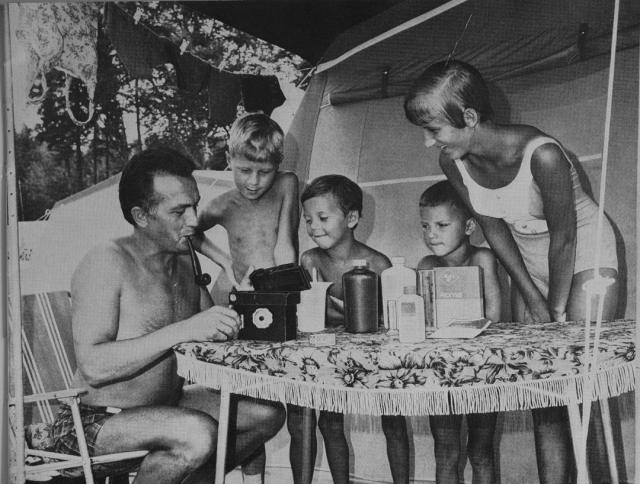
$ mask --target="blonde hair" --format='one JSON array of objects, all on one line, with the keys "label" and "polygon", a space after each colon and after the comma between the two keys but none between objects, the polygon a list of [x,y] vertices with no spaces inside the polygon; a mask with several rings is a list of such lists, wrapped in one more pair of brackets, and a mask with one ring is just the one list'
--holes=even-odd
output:
[{"label": "blonde hair", "polygon": [[456,60],[437,62],[428,67],[414,83],[411,89],[405,98],[404,107],[406,116],[411,123],[419,126],[427,123],[434,119],[441,119],[457,128],[465,128],[464,110],[468,108],[474,109],[478,113],[480,122],[493,118],[493,110],[490,103],[489,92],[486,84],[480,73],[472,65]]},{"label": "blonde hair", "polygon": [[283,143],[284,135],[282,130],[279,125],[268,116],[261,113],[249,114],[237,119],[234,123],[230,131],[230,135],[228,144],[231,158],[241,157],[253,162],[265,162],[270,163],[277,167],[283,161]]}]

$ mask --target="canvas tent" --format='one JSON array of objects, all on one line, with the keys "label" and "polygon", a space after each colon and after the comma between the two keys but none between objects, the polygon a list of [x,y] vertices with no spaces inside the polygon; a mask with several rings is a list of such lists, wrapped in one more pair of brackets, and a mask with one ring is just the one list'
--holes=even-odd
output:
[{"label": "canvas tent", "polygon": [[[551,0],[524,2],[516,0],[454,0],[450,1],[404,0],[375,3],[377,9],[343,24],[347,27],[321,39],[328,49],[310,49],[307,58],[318,65],[286,139],[285,168],[294,169],[303,181],[327,173],[342,173],[359,182],[365,192],[364,218],[357,229],[360,238],[388,255],[404,255],[412,266],[424,253],[417,217],[417,197],[430,183],[441,178],[435,152],[425,151],[420,130],[405,121],[401,100],[412,79],[431,62],[453,56],[476,65],[490,80],[494,103],[500,120],[532,124],[556,136],[580,161],[595,195],[600,185],[608,70],[608,48],[611,37],[613,1],[574,0],[562,2]],[[620,317],[636,317],[637,257],[636,253],[637,163],[638,44],[640,19],[640,3],[634,0],[621,0],[619,40],[613,96],[613,113],[605,207],[619,234],[619,258],[626,267]],[[287,2],[275,1],[264,2],[281,21],[266,21],[267,17],[255,15],[263,21],[248,26],[247,9],[256,8],[255,2],[186,2],[192,7],[232,24],[264,37],[281,46],[288,41],[290,27],[339,9],[340,3],[363,6],[363,2]],[[503,438],[503,474],[508,481],[535,482],[535,472],[531,459],[521,460],[511,452],[520,438],[530,438],[529,423],[520,416],[510,416],[511,440]],[[626,476],[631,481],[634,449],[632,425],[624,425],[622,438],[625,442]],[[623,420],[630,421],[633,413],[629,399],[622,399],[621,412]],[[372,479],[387,471],[373,466],[369,469],[355,468]],[[433,477],[432,469],[422,462],[414,477]],[[298,43],[313,44],[312,30],[307,28],[307,37],[299,37]],[[301,249],[311,246],[306,235],[300,231]],[[296,3],[297,15],[286,16]],[[423,449],[420,455],[429,456],[430,449]]]},{"label": "canvas tent", "polygon": [[[434,2],[408,1],[400,3],[340,35],[324,55],[288,134],[286,160],[305,180],[333,171],[354,178],[366,191],[364,220],[360,229],[366,240],[387,254],[396,254],[400,247],[411,264],[423,253],[416,216],[418,195],[427,185],[440,176],[436,150],[425,150],[420,130],[405,120],[401,100],[413,79],[428,65],[451,55],[474,64],[488,78],[499,121],[532,124],[558,138],[581,161],[594,194],[598,194],[603,137],[613,2],[556,1],[516,2],[511,0]],[[627,295],[620,305],[620,316],[635,317],[635,214],[636,201],[634,180],[636,152],[637,51],[640,19],[640,3],[626,0],[621,3],[610,150],[611,169],[608,174],[605,209],[620,233],[619,255],[627,266]]]}]

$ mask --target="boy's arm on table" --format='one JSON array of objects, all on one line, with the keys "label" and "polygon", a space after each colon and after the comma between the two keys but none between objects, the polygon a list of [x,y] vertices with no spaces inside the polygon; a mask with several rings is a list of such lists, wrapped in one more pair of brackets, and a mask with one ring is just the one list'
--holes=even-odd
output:
[{"label": "boy's arm on table", "polygon": [[282,203],[280,209],[278,220],[278,231],[276,243],[274,249],[274,256],[275,264],[278,265],[295,262],[297,259],[297,238],[300,215],[299,211],[298,188],[298,180],[296,175],[292,172],[280,172],[278,180],[278,188],[282,194]]},{"label": "boy's arm on table", "polygon": [[467,189],[458,170],[453,161],[449,159],[446,155],[442,154],[440,158],[440,166],[450,182],[464,201],[481,227],[488,243],[509,274],[512,280],[518,287],[533,317],[535,322],[547,322],[551,320],[546,301],[532,280],[524,264],[518,247],[506,223],[501,219],[478,214],[474,209],[470,201]]},{"label": "boy's arm on table", "polygon": [[569,163],[558,146],[554,144],[549,144],[542,146],[535,150],[532,157],[531,166],[532,173],[539,188],[543,200],[544,214],[550,234],[550,239],[548,259],[549,269],[549,284],[548,305],[552,320],[557,321],[564,320],[567,302],[570,294],[575,263],[576,229],[576,217],[572,183]]},{"label": "boy's arm on table", "polygon": [[195,249],[210,259],[222,268],[234,287],[238,286],[233,269],[230,255],[225,252],[216,245],[206,236],[202,233],[199,233],[191,237],[192,243]]},{"label": "boy's arm on table", "polygon": [[[84,258],[74,273],[71,284],[72,306],[72,330],[78,367],[88,384],[98,386],[135,375],[162,356],[175,345],[182,342],[207,340],[222,341],[235,337],[239,328],[238,314],[228,308],[216,306],[194,315],[184,320],[168,324],[152,332],[136,337],[117,340],[121,312],[127,309],[121,298],[122,285],[128,273],[125,260],[115,247],[102,247],[91,252]],[[201,304],[206,306],[206,300],[201,294]],[[130,306],[136,301],[127,301]]]},{"label": "boy's arm on table", "polygon": [[474,265],[482,267],[484,295],[484,301],[485,317],[494,322],[501,320],[501,307],[502,297],[498,275],[498,262],[489,248],[479,247],[474,255],[473,261]]}]

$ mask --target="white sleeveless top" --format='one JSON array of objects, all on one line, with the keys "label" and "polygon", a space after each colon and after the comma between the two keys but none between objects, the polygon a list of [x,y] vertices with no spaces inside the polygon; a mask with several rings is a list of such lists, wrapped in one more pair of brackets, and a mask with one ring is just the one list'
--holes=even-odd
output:
[{"label": "white sleeveless top", "polygon": [[[530,165],[532,155],[536,148],[544,144],[552,143],[562,147],[557,141],[549,137],[538,137],[530,141],[525,148],[521,164],[518,172],[514,179],[509,184],[499,188],[493,189],[486,188],[475,182],[468,172],[462,160],[455,160],[456,165],[468,190],[470,201],[475,211],[479,214],[502,219],[517,232],[525,234],[532,234],[547,233],[548,229],[543,210],[543,203],[539,188],[533,178]],[[569,161],[574,191],[582,191],[576,171],[565,153],[565,158]]]}]

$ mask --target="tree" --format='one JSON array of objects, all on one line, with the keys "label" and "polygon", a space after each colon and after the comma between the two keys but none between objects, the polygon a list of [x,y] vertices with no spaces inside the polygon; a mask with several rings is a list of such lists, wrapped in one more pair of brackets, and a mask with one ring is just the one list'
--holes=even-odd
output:
[{"label": "tree", "polygon": [[52,208],[56,201],[66,197],[72,193],[71,187],[64,167],[59,164],[53,152],[49,151],[46,145],[37,142],[29,129],[25,128],[22,132],[15,136],[15,147],[16,159],[21,161],[16,166],[18,189],[18,220],[36,220],[42,217],[48,209]]},{"label": "tree", "polygon": [[[133,16],[138,11],[140,23],[150,28],[158,35],[170,39],[176,46],[186,42],[188,52],[204,60],[213,66],[230,72],[252,74],[276,74],[294,83],[303,75],[301,70],[306,61],[285,51],[280,48],[192,11],[182,5],[171,2],[151,2],[121,5]],[[126,110],[132,113],[137,111],[140,115],[140,129],[146,133],[145,146],[164,144],[179,147],[201,167],[217,165],[214,161],[218,140],[215,135],[229,126],[216,126],[209,122],[206,91],[195,96],[177,89],[175,70],[170,66],[160,66],[153,71],[152,81],[140,80],[133,96],[130,86]]]},{"label": "tree", "polygon": [[[146,146],[163,144],[177,147],[186,153],[201,167],[224,167],[223,139],[220,134],[229,128],[209,123],[207,91],[195,95],[178,90],[175,71],[170,65],[155,68],[151,80],[134,80],[129,77],[103,30],[99,28],[98,45],[98,76],[94,102],[95,110],[93,119],[80,127],[67,115],[64,92],[65,74],[55,71],[47,73],[48,89],[39,110],[42,122],[24,136],[33,138],[34,146],[25,147],[24,154],[29,160],[17,158],[18,164],[31,167],[33,175],[23,173],[22,186],[24,199],[36,203],[31,216],[38,216],[56,200],[96,183],[119,171],[132,150],[140,149],[136,139],[128,146],[123,114],[138,115],[137,130],[145,135],[143,141]],[[257,74],[278,74],[293,82],[300,78],[305,61],[263,41],[194,12],[175,2],[119,3],[132,14],[138,9],[141,24],[178,45],[186,41],[188,51],[214,66],[231,72]],[[75,80],[70,83],[69,106],[78,119],[86,119],[88,112],[87,94],[81,82]],[[59,183],[59,173],[64,173],[64,180],[55,188],[39,178],[50,171]],[[40,193],[30,193],[30,190],[45,190]]]}]

